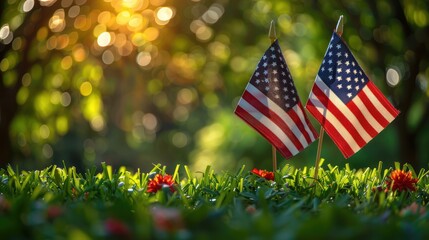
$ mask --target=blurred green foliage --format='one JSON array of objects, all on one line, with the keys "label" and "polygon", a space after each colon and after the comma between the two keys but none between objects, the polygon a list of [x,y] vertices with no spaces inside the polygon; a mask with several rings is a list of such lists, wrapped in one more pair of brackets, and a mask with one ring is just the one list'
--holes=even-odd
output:
[{"label": "blurred green foliage", "polygon": [[[234,168],[243,164],[268,168],[271,164],[271,146],[255,132],[233,115],[234,108],[246,84],[270,40],[267,35],[270,21],[276,20],[277,35],[303,103],[307,98],[338,17],[344,14],[345,22],[343,37],[369,76],[402,112],[398,119],[352,158],[345,160],[327,136],[324,140],[322,155],[332,163],[342,166],[348,162],[353,167],[375,166],[380,159],[390,165],[395,161],[409,162],[415,166],[426,166],[428,157],[424,148],[429,142],[427,135],[429,112],[427,79],[429,75],[428,42],[429,7],[427,1],[280,1],[258,0],[239,1],[219,0],[106,0],[102,1],[68,0],[7,0],[0,3],[1,128],[2,164],[12,163],[30,167],[65,162],[75,165],[81,170],[98,162],[104,161],[115,166],[125,165],[149,170],[154,162],[172,166],[185,162],[195,169],[201,169],[210,164],[216,169]],[[317,144],[313,145],[287,163],[298,166],[313,165]]]}]

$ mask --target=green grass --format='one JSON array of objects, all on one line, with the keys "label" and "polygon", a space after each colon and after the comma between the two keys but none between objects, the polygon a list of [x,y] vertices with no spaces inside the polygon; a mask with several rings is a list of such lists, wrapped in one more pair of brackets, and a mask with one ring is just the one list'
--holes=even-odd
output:
[{"label": "green grass", "polygon": [[[100,173],[94,168],[78,174],[74,167],[62,167],[52,166],[42,170],[22,171],[10,167],[0,170],[0,238],[5,239],[219,239],[384,239],[429,239],[429,214],[425,211],[429,200],[429,172],[423,169],[416,173],[409,165],[395,164],[395,168],[412,172],[414,178],[418,178],[415,191],[386,191],[386,180],[393,169],[383,169],[381,162],[378,168],[354,170],[347,166],[343,169],[329,165],[320,168],[318,181],[313,180],[314,168],[297,169],[288,164],[275,173],[275,181],[268,181],[252,173],[244,167],[232,172],[215,173],[209,166],[202,172],[190,172],[186,166],[177,166],[173,172],[166,172],[166,167],[157,165],[149,173],[132,172],[123,167],[116,170],[103,163]],[[147,193],[148,182],[156,173],[172,175],[176,183],[174,193],[167,186],[156,193]]]}]

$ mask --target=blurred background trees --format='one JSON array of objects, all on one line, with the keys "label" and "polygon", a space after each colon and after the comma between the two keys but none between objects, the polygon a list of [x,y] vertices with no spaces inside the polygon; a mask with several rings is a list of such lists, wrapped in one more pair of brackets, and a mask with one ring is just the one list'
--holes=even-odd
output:
[{"label": "blurred background trees", "polygon": [[[429,33],[429,7],[427,1],[301,1],[157,0],[3,0],[0,7],[0,163],[32,167],[66,163],[82,169],[104,161],[115,166],[124,165],[147,170],[157,163],[173,166],[179,163],[188,164],[198,171],[210,165],[219,170],[233,168],[243,165],[271,168],[270,144],[232,114],[235,105],[264,51],[269,45],[268,30],[270,21],[275,19],[279,41],[303,102],[305,103],[331,35],[339,16],[344,14],[345,24],[343,37],[369,76],[401,112],[400,116],[385,130],[352,158],[345,160],[327,136],[324,140],[322,154],[327,163],[341,165],[348,163],[353,167],[375,166],[379,160],[391,165],[394,161],[408,162],[417,167],[427,167],[429,155],[425,148],[429,143],[429,90],[427,82],[429,71],[428,37]],[[299,166],[313,165],[317,143],[287,162]],[[279,159],[280,166],[287,161]]]}]

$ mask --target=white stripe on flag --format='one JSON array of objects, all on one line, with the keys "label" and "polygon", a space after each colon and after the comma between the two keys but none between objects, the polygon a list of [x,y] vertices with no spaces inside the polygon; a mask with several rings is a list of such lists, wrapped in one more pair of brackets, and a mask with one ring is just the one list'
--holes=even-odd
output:
[{"label": "white stripe on flag", "polygon": [[326,120],[327,121],[332,124],[336,130],[340,133],[339,137],[343,138],[345,141],[353,151],[353,152],[357,152],[360,148],[360,147],[353,137],[349,132],[345,126],[338,120],[334,114],[333,114],[327,109],[325,107],[320,101],[315,94],[311,92],[309,99],[317,110]]},{"label": "white stripe on flag", "polygon": [[346,119],[348,119],[353,126],[361,136],[362,138],[366,143],[370,141],[372,138],[367,131],[361,124],[354,113],[350,110],[334,92],[321,80],[319,76],[317,76],[315,82],[317,85],[329,99],[332,103],[336,107],[338,108],[340,112],[342,112]]},{"label": "white stripe on flag", "polygon": [[306,131],[312,142],[316,139],[314,134],[313,134],[306,121],[305,118],[303,111],[303,109],[299,107],[299,105],[298,104],[293,107],[293,108],[297,114],[302,123],[305,128]]},{"label": "white stripe on flag", "polygon": [[[269,109],[277,114],[282,120],[289,128],[297,138],[300,142],[304,148],[310,144],[305,138],[304,133],[302,133],[296,125],[294,121],[290,117],[288,113],[287,113],[280,107],[274,102],[270,100],[267,96],[254,86],[251,84],[249,84],[246,89],[249,93],[255,97],[260,102]],[[304,120],[300,118],[303,123],[304,123],[305,129],[309,132],[309,136],[313,139],[312,134]],[[298,105],[294,105],[293,109],[297,114],[298,112]],[[301,115],[303,115],[302,112]],[[299,113],[298,116],[300,116]]]},{"label": "white stripe on flag", "polygon": [[292,155],[296,155],[299,151],[288,137],[283,131],[282,129],[263,114],[256,109],[252,105],[242,98],[241,98],[238,105],[241,107],[253,117],[263,125],[267,127],[272,133],[278,137],[289,150],[292,154]]},{"label": "white stripe on flag", "polygon": [[375,107],[381,114],[389,123],[393,121],[395,118],[395,116],[392,116],[388,110],[384,107],[378,99],[372,92],[369,88],[366,88],[362,89],[367,96],[371,102]]},{"label": "white stripe on flag", "polygon": [[358,108],[362,113],[365,117],[370,125],[372,126],[377,133],[381,132],[384,128],[384,127],[380,125],[380,124],[374,117],[367,108],[366,106],[359,97],[355,97],[353,100]]}]

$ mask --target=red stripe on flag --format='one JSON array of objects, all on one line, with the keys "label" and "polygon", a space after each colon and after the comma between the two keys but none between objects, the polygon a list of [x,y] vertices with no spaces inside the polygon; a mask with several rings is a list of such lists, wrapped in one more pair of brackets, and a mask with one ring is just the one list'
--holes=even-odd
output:
[{"label": "red stripe on flag", "polygon": [[304,116],[305,121],[312,134],[312,139],[316,139],[318,136],[318,134],[315,129],[310,122],[307,116],[306,115],[305,111],[300,101],[298,103],[299,107],[301,110]]},{"label": "red stripe on flag", "polygon": [[250,114],[240,106],[238,105],[234,113],[263,136],[263,137],[275,146],[277,150],[281,153],[281,155],[287,159],[293,156],[291,152],[289,150],[277,136],[272,132],[263,124],[262,124]]},{"label": "red stripe on flag", "polygon": [[[249,92],[245,91],[243,94],[242,98],[248,102],[251,105],[268,118],[282,130],[297,149],[300,151],[304,148],[300,141],[299,140],[291,130],[284,122],[275,112],[268,108],[257,99],[251,94]],[[294,121],[296,123],[295,118],[294,120],[290,114],[294,110],[287,112]]]},{"label": "red stripe on flag", "polygon": [[354,153],[353,149],[349,146],[348,142],[343,138],[342,134],[338,132],[336,127],[329,122],[317,109],[311,101],[307,101],[306,107],[311,114],[321,123],[322,123],[322,127],[325,129],[327,134],[328,134],[338,147],[345,158],[348,158],[354,154]]},{"label": "red stripe on flag", "polygon": [[[301,133],[305,138],[308,144],[312,142],[314,138],[313,130],[311,126],[311,124],[309,124],[308,120],[305,114],[304,110],[300,101],[298,101],[297,105],[298,111],[302,111],[301,112],[304,117],[305,121],[305,126],[304,124],[301,119],[296,112],[292,110],[288,112],[288,113],[293,120],[296,125]],[[312,133],[312,137],[307,131],[305,128],[305,127],[306,124]]]},{"label": "red stripe on flag", "polygon": [[359,131],[357,131],[355,127],[345,116],[330,100],[320,88],[316,85],[315,84],[312,90],[312,91],[317,97],[324,106],[326,108],[338,119],[347,130],[354,139],[361,149],[365,145],[366,141],[361,137]]},{"label": "red stripe on flag", "polygon": [[[364,92],[360,92],[359,96],[362,102],[364,103],[368,110],[373,116],[380,125],[384,128],[389,124],[389,120],[388,122],[386,119],[377,108],[374,104],[368,97]],[[368,82],[367,86],[369,84]],[[369,89],[371,90],[370,87]]]},{"label": "red stripe on flag", "polygon": [[347,107],[352,111],[362,126],[371,137],[372,138],[374,138],[378,133],[371,125],[358,107],[354,102],[355,101],[349,101],[351,102],[347,103]]},{"label": "red stripe on flag", "polygon": [[372,81],[369,81],[367,85],[368,87],[371,91],[377,98],[382,105],[389,111],[394,118],[399,114],[399,111],[395,108],[393,106],[381,92],[375,85]]}]

